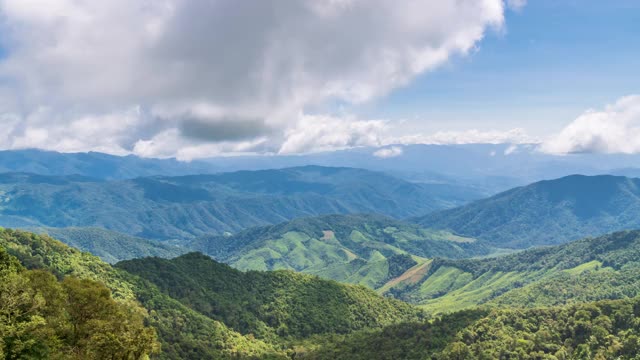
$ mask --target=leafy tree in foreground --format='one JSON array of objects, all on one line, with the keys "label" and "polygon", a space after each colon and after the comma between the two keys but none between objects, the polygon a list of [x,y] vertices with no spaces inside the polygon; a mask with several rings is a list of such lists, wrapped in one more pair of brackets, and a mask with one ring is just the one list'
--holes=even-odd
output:
[{"label": "leafy tree in foreground", "polygon": [[24,269],[15,258],[7,253],[5,249],[0,247],[0,359],[111,359],[134,360],[143,359],[158,350],[155,330],[144,325],[145,311],[133,303],[116,301],[112,299],[110,290],[96,281],[66,277],[61,282],[53,275],[45,271]]}]

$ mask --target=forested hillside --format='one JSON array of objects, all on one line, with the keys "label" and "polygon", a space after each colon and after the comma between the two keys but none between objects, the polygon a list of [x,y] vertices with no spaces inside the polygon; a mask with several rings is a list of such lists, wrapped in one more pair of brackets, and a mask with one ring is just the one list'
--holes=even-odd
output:
[{"label": "forested hillside", "polygon": [[365,331],[343,336],[327,337],[310,346],[299,348],[296,359],[335,360],[367,360],[371,359],[388,360],[402,359],[411,360],[433,359],[438,360],[463,360],[508,359],[536,360],[541,359],[558,360],[581,359],[637,359],[640,352],[640,298],[625,300],[604,301],[560,307],[531,309],[503,309],[464,311],[444,316],[434,321],[391,326],[380,330]]},{"label": "forested hillside", "polygon": [[615,231],[640,229],[640,179],[635,179],[616,176],[584,176],[576,175],[553,180],[539,182],[526,186],[513,189],[486,199],[480,200],[458,208],[432,213],[412,220],[425,227],[448,230],[460,235],[477,238],[493,246],[522,249],[534,246],[558,244],[588,236],[596,236]]},{"label": "forested hillside", "polygon": [[523,307],[556,305],[604,299],[622,299],[640,295],[640,230],[616,233],[596,238],[589,238],[558,246],[535,249],[509,255],[488,259],[449,260],[437,259],[428,264],[423,275],[398,282],[388,290],[388,294],[415,304],[420,304],[430,312],[447,312],[484,304]]},{"label": "forested hillside", "polygon": [[[41,270],[28,270],[2,246],[0,246],[0,359],[140,359],[144,356],[159,352],[155,329],[145,325],[146,311],[131,301],[117,301],[112,298],[111,291],[100,282],[71,276],[56,277],[53,273]],[[4,231],[0,236],[6,239],[10,234]]]},{"label": "forested hillside", "polygon": [[288,269],[317,275],[338,281],[364,285],[375,289],[417,265],[425,263],[428,258],[438,257],[449,258],[461,258],[488,254],[493,250],[471,239],[455,236],[445,231],[431,231],[412,224],[377,215],[328,215],[316,217],[296,219],[282,224],[249,229],[230,236],[201,236],[185,244],[189,248],[203,252],[222,262],[227,263],[241,270],[265,270]]},{"label": "forested hillside", "polygon": [[[244,273],[213,261],[204,255],[193,253],[171,260],[152,258],[123,262],[117,269],[89,254],[80,252],[48,237],[20,231],[2,230],[0,234],[0,247],[17,271],[35,279],[36,274],[44,273],[44,279],[64,279],[61,286],[79,286],[89,292],[99,292],[101,300],[125,311],[126,306],[136,310],[128,318],[132,325],[117,335],[124,337],[132,336],[127,331],[142,331],[150,337],[150,345],[140,340],[139,346],[144,346],[156,352],[152,357],[162,359],[198,359],[202,358],[239,359],[278,359],[287,357],[289,343],[294,340],[302,341],[312,335],[329,333],[344,334],[363,329],[376,328],[404,321],[416,321],[423,317],[422,311],[409,305],[393,299],[386,299],[363,287],[345,285],[308,275],[297,274],[289,271]],[[0,340],[10,342],[12,322],[2,318]],[[109,337],[112,331],[119,331],[115,324],[94,330],[110,341],[121,341]],[[24,338],[34,344],[38,334],[30,333]],[[40,288],[34,288],[33,295],[43,292],[44,297],[49,296]],[[55,343],[55,338],[49,331],[40,335],[50,337]],[[160,348],[155,345],[153,334],[157,334]],[[91,348],[87,348],[85,358],[91,358]],[[27,284],[22,279],[15,284]],[[127,326],[128,322],[117,321]],[[29,317],[24,321],[35,320]]]},{"label": "forested hillside", "polygon": [[[161,346],[159,352],[153,358],[165,359],[217,358],[224,359],[286,358],[284,353],[261,341],[243,336],[224,325],[197,312],[164,294],[152,284],[128,273],[111,267],[94,256],[80,252],[48,237],[20,231],[2,230],[0,234],[0,247],[19,260],[23,267],[34,270],[43,270],[59,278],[71,277],[105,284],[117,301],[126,304],[138,301],[146,311],[142,312],[148,325],[155,329]],[[101,334],[109,336],[110,332],[101,329]]]},{"label": "forested hillside", "polygon": [[18,173],[0,174],[0,225],[11,227],[102,227],[107,229],[154,240],[191,238],[198,235],[213,233],[235,232],[252,226],[278,223],[302,216],[339,213],[378,213],[396,217],[405,217],[459,204],[462,200],[449,191],[443,198],[429,189],[429,185],[410,183],[381,173],[349,168],[328,168],[308,166],[299,168],[177,177],[149,177],[130,180],[105,181],[77,176],[56,177]]},{"label": "forested hillside", "polygon": [[368,328],[373,328],[401,321],[415,320],[421,316],[421,312],[408,304],[396,300],[383,298],[365,287],[345,285],[308,275],[299,274],[289,271],[262,272],[258,271],[242,272],[214,261],[207,256],[197,253],[190,253],[171,260],[156,258],[137,259],[118,263],[117,267],[148,280],[169,296],[212,318],[220,321],[243,334],[252,334],[259,338],[275,340],[279,337],[305,338],[315,334],[337,333],[341,334]]}]

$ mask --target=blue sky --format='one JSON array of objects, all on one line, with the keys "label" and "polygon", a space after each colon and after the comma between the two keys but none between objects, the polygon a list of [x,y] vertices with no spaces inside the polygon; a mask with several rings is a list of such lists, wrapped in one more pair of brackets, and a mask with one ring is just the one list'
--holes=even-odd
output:
[{"label": "blue sky", "polygon": [[640,1],[628,0],[603,1],[599,0],[564,1],[552,0],[532,0],[519,12],[510,11],[506,13],[506,25],[503,32],[490,32],[479,44],[476,51],[466,57],[458,57],[443,67],[419,77],[409,85],[365,106],[355,109],[362,117],[409,119],[406,125],[416,130],[435,131],[446,129],[457,130],[476,128],[481,130],[523,128],[533,135],[546,135],[559,130],[587,109],[594,108],[599,109],[623,96],[640,92]]},{"label": "blue sky", "polygon": [[[185,160],[223,154],[253,153],[294,154],[360,147],[382,147],[401,144],[455,144],[481,142],[539,143],[543,151],[563,154],[573,152],[640,153],[640,0],[300,0],[296,1],[264,0],[246,6],[236,0],[165,0],[157,3],[144,0],[0,0],[0,57],[0,149],[37,148],[69,152],[93,151],[154,157],[175,157]],[[517,11],[504,4],[526,4]]]}]

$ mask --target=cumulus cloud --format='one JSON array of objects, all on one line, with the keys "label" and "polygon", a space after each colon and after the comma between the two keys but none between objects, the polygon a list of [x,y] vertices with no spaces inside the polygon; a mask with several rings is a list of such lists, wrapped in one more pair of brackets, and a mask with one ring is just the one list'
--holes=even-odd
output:
[{"label": "cumulus cloud", "polygon": [[624,153],[628,154],[640,152],[640,94],[621,98],[613,104],[606,106],[604,110],[599,111],[593,110],[588,110],[576,119],[557,134],[546,141],[540,147],[540,151],[556,154],[581,153]]},{"label": "cumulus cloud", "polygon": [[[308,115],[304,110],[333,101],[356,103],[369,101],[409,82],[417,75],[436,68],[453,56],[466,54],[482,39],[488,28],[503,26],[503,0],[423,0],[419,1],[353,0],[313,0],[287,1],[267,0],[249,3],[227,0],[204,1],[194,0],[0,0],[0,46],[7,53],[0,61],[0,105],[3,118],[20,118],[0,145],[6,148],[32,146],[64,151],[100,150],[115,153],[135,153],[147,156],[174,155],[189,148],[188,153],[206,156],[205,150],[270,149],[285,153],[332,146],[349,146],[373,141],[360,126],[369,127],[374,123],[357,125],[349,122],[339,129],[353,130],[350,136],[332,134],[328,127],[337,124],[331,117]],[[302,133],[314,135],[317,145],[300,138]],[[165,149],[159,142],[160,138],[170,142]]]},{"label": "cumulus cloud", "polygon": [[391,158],[399,156],[403,154],[403,150],[401,147],[397,146],[393,146],[391,147],[383,148],[376,151],[372,154],[376,157],[383,158]]},{"label": "cumulus cloud", "polygon": [[358,120],[351,117],[339,117],[316,115],[305,115],[297,126],[286,131],[284,141],[278,153],[285,154],[315,152],[365,146],[381,146],[384,142],[384,137],[389,128],[389,122],[381,120]]}]

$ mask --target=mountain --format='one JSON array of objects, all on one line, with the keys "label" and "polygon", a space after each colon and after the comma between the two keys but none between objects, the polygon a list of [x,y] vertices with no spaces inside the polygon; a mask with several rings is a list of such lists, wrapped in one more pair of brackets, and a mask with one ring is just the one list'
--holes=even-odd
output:
[{"label": "mountain", "polygon": [[640,179],[612,176],[586,176],[574,175],[554,180],[543,181],[510,190],[486,199],[476,201],[458,208],[431,213],[411,220],[425,227],[448,230],[460,235],[477,238],[493,246],[519,249],[542,245],[558,244],[588,236],[594,236],[620,230],[640,228]]},{"label": "mountain", "polygon": [[187,249],[172,245],[163,244],[159,242],[131,236],[124,234],[100,228],[91,227],[85,228],[72,227],[70,228],[51,228],[37,229],[37,232],[42,232],[80,250],[89,252],[99,257],[104,261],[113,264],[120,261],[136,258],[147,257],[152,257],[173,258],[188,252]]},{"label": "mountain", "polygon": [[186,247],[200,251],[241,270],[265,270],[288,269],[308,273],[343,282],[364,285],[374,289],[382,286],[389,280],[402,274],[411,268],[433,257],[459,258],[489,254],[492,250],[471,238],[457,237],[445,231],[427,230],[413,224],[378,215],[361,215],[329,215],[297,219],[276,225],[252,228],[233,235],[211,236],[202,236],[185,243]]},{"label": "mountain", "polygon": [[172,159],[163,159],[141,158],[133,155],[125,156],[117,156],[97,152],[77,153],[63,153],[31,149],[25,150],[10,150],[0,151],[0,173],[11,172],[21,172],[52,176],[60,176],[77,175],[100,179],[127,179],[139,177],[159,175],[172,176],[211,173],[219,171],[213,164],[197,161],[183,162]]},{"label": "mountain", "polygon": [[459,260],[435,259],[427,263],[419,276],[402,279],[385,290],[386,294],[421,306],[430,312],[448,312],[484,304],[503,307],[508,306],[522,307],[562,305],[568,303],[593,301],[607,299],[622,299],[640,296],[640,231],[625,231],[594,238],[588,238],[561,245],[534,249],[489,259],[463,259]]},{"label": "mountain", "polygon": [[[148,258],[124,261],[114,267],[87,253],[80,252],[46,236],[20,231],[0,229],[0,352],[8,358],[136,358],[149,353],[152,359],[438,359],[487,359],[502,358],[535,359],[634,359],[640,350],[640,297],[630,298],[640,293],[640,231],[621,232],[553,247],[529,250],[493,259],[433,260],[428,263],[427,280],[437,277],[427,288],[441,284],[440,306],[426,306],[430,310],[445,309],[448,313],[425,319],[419,310],[397,300],[381,297],[361,286],[345,285],[290,271],[242,272],[197,253],[189,253],[173,259]],[[470,295],[488,306],[455,312],[462,299],[464,307],[474,307]],[[449,276],[436,276],[443,268]],[[594,302],[597,298],[614,299]],[[155,335],[161,346],[155,344]]]},{"label": "mountain", "polygon": [[[57,278],[69,278],[97,282],[106,286],[118,303],[125,304],[138,303],[145,309],[137,313],[144,315],[144,323],[153,328],[161,345],[159,353],[153,356],[157,359],[180,359],[199,358],[234,359],[285,359],[284,353],[259,340],[243,336],[221,323],[195,311],[164,294],[151,283],[116,268],[87,253],[81,252],[47,236],[7,229],[0,229],[0,248],[18,260],[24,268],[48,273]],[[105,337],[118,335],[107,329],[97,329]],[[0,335],[4,335],[4,321],[0,326]],[[46,358],[46,355],[34,358]],[[80,356],[79,359],[89,358]]]},{"label": "mountain", "polygon": [[304,338],[315,334],[346,333],[366,328],[373,328],[404,320],[414,320],[420,317],[420,312],[410,305],[393,299],[382,298],[372,291],[363,287],[345,285],[311,276],[288,271],[264,272],[254,271],[242,272],[217,262],[200,253],[191,253],[172,259],[149,258],[130,260],[118,263],[117,267],[151,282],[166,294],[215,320],[219,321],[244,334],[254,334],[257,338],[274,339],[280,336],[285,337]]},{"label": "mountain", "polygon": [[460,203],[462,199],[450,191],[443,197],[438,196],[429,185],[412,183],[380,173],[350,168],[329,168],[309,166],[300,168],[172,177],[146,177],[127,180],[106,181],[74,175],[58,177],[19,173],[0,174],[0,225],[10,227],[101,227],[126,234],[155,240],[191,238],[199,234],[234,232],[253,226],[279,223],[297,217],[333,213],[379,213],[397,217],[416,215]]},{"label": "mountain", "polygon": [[[131,308],[130,320],[119,320],[124,328],[121,335],[115,326],[92,328],[95,333],[109,341],[119,341],[142,323],[154,331],[161,346],[152,358],[163,359],[285,359],[292,350],[292,341],[300,342],[313,341],[314,337],[323,334],[346,334],[354,331],[377,328],[405,321],[420,321],[424,315],[421,310],[400,301],[382,297],[365,287],[348,285],[288,271],[264,272],[241,272],[198,253],[190,253],[171,260],[152,258],[124,261],[114,267],[87,253],[83,253],[47,236],[0,228],[0,278],[7,279],[3,262],[6,257],[18,267],[23,267],[54,282],[60,279],[88,292],[94,289],[106,299],[112,298],[116,305]],[[3,316],[8,303],[3,301],[0,305],[0,350],[6,340],[7,324],[13,325],[12,320]],[[0,298],[8,294],[4,289],[13,283],[0,280]],[[29,332],[21,339],[34,338],[38,333]],[[28,299],[41,302],[39,295]],[[41,335],[55,340],[49,332]],[[48,296],[52,293],[47,290],[41,296]],[[116,358],[139,358],[133,355]],[[26,320],[40,322],[39,317]],[[140,346],[148,344],[141,341]]]}]

